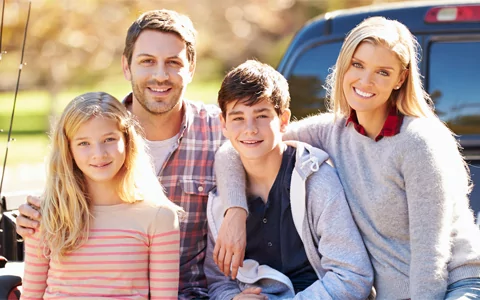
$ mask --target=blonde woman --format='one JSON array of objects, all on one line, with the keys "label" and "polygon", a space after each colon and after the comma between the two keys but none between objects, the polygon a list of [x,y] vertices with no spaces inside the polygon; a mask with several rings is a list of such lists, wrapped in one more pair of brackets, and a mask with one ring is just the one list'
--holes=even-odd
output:
[{"label": "blonde woman", "polygon": [[[416,39],[403,24],[380,17],[372,17],[364,21],[351,31],[345,40],[327,85],[331,101],[330,106],[331,112],[311,117],[292,124],[284,138],[303,141],[328,152],[339,174],[353,216],[360,230],[374,268],[374,286],[377,292],[377,299],[460,299],[478,299],[480,295],[480,235],[469,206],[470,178],[454,136],[433,112],[430,99],[423,89],[418,68]],[[243,173],[236,162],[231,162],[234,152],[231,146],[222,148],[216,155],[217,175],[219,192],[227,203],[247,208],[244,198],[236,196],[245,187],[237,187],[239,174]],[[219,262],[225,260],[220,250]]]},{"label": "blonde woman", "polygon": [[41,225],[34,235],[25,241],[25,268],[22,299],[64,299],[76,297],[90,299],[103,297],[130,299],[163,299],[176,299],[178,291],[179,261],[179,227],[177,214],[181,211],[167,199],[155,175],[136,121],[119,101],[105,93],[87,93],[76,98],[66,107],[51,136],[51,149],[46,188],[40,210],[42,216]]}]

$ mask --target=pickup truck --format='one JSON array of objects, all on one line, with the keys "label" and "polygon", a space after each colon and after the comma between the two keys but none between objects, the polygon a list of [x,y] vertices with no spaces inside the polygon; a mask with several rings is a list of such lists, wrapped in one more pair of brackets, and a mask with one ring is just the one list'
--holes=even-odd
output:
[{"label": "pickup truck", "polygon": [[277,69],[287,78],[290,86],[292,115],[297,119],[326,110],[325,103],[326,92],[323,87],[330,68],[334,65],[346,34],[356,25],[369,16],[381,16],[399,21],[406,25],[416,37],[422,49],[419,65],[424,81],[424,86],[434,101],[436,113],[449,127],[456,134],[463,149],[463,154],[468,162],[474,187],[470,199],[471,206],[477,218],[477,224],[480,224],[480,94],[477,90],[480,78],[480,60],[477,55],[480,51],[480,1],[449,0],[451,1],[405,2],[362,7],[331,12],[321,15],[305,24],[292,40]]}]

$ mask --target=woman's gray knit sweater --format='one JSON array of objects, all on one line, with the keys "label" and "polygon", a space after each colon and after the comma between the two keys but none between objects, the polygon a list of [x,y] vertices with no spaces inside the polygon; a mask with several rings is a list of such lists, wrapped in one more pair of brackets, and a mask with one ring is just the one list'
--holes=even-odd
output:
[{"label": "woman's gray knit sweater", "polygon": [[[331,157],[341,180],[354,218],[360,230],[371,259],[375,274],[374,285],[377,291],[377,299],[444,299],[447,285],[461,279],[480,276],[480,232],[474,221],[472,212],[469,208],[468,193],[468,183],[464,165],[455,140],[449,130],[435,118],[421,118],[405,117],[399,134],[384,138],[377,142],[358,133],[351,124],[345,127],[345,119],[334,119],[332,114],[323,114],[292,123],[284,139],[299,140],[325,150]],[[220,149],[216,157],[216,176],[225,180],[216,180],[221,194],[229,196],[222,199],[231,206],[246,207],[243,184],[239,184],[238,172],[242,170],[239,159],[231,159],[235,156],[233,147],[228,144]]]}]

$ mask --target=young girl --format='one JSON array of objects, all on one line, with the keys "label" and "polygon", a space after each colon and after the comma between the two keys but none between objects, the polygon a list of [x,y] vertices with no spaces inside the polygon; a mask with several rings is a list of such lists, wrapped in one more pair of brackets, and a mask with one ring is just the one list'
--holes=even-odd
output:
[{"label": "young girl", "polygon": [[73,298],[90,299],[103,297],[119,299],[149,299],[177,299],[179,270],[179,229],[177,213],[181,210],[167,199],[155,175],[137,123],[121,103],[107,93],[87,93],[76,98],[68,104],[52,134],[52,146],[48,168],[47,184],[41,208],[42,219],[40,229],[25,242],[25,264],[22,299],[69,299]]},{"label": "young girl", "polygon": [[[478,299],[480,295],[480,235],[469,206],[470,178],[454,136],[435,115],[430,105],[430,99],[423,89],[417,64],[417,47],[415,39],[403,24],[380,17],[374,17],[365,20],[350,32],[343,44],[336,64],[327,84],[331,100],[331,113],[310,117],[292,125],[285,139],[296,139],[326,150],[330,155],[344,187],[351,211],[362,235],[374,268],[377,299],[460,299]],[[231,170],[235,164],[230,162],[233,150],[231,146],[218,152],[216,163],[217,178],[224,178],[217,182],[220,195],[228,196],[223,199],[246,209],[245,200],[235,197],[243,187],[232,187],[239,181],[238,172],[243,173],[236,162],[236,171]]]}]

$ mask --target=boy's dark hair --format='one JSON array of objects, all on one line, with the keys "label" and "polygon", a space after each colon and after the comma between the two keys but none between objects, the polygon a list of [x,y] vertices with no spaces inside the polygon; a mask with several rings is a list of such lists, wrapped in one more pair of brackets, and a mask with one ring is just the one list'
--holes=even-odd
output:
[{"label": "boy's dark hair", "polygon": [[196,52],[195,48],[196,42],[196,31],[189,17],[170,10],[163,9],[161,10],[154,10],[143,13],[129,28],[127,34],[123,54],[127,59],[129,67],[131,64],[134,46],[139,36],[143,30],[152,30],[167,33],[174,33],[185,42],[187,50],[187,57],[191,65],[195,65],[196,59]]},{"label": "boy's dark hair", "polygon": [[227,104],[233,101],[239,101],[249,107],[266,99],[273,104],[278,115],[280,115],[285,109],[289,107],[290,97],[288,84],[286,80],[280,73],[270,66],[255,60],[248,60],[231,70],[224,78],[220,89],[218,93],[218,104],[222,111],[223,118],[226,118],[226,108]]}]

